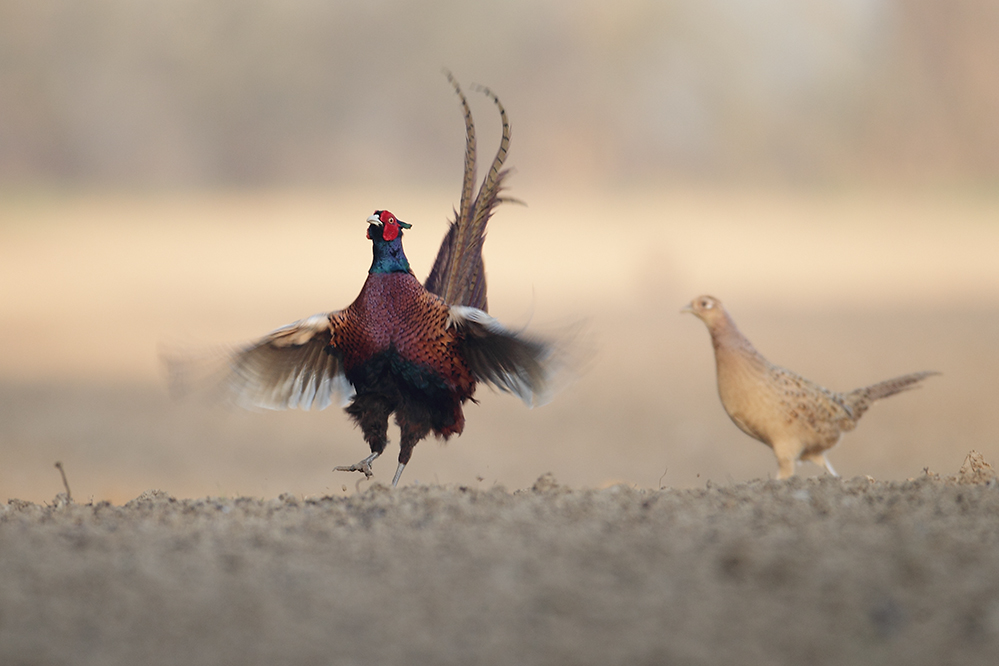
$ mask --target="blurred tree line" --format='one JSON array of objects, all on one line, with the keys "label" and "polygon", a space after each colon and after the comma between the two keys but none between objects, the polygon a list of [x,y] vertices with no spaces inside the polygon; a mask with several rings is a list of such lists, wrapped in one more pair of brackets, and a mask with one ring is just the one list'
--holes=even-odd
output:
[{"label": "blurred tree line", "polygon": [[[370,0],[0,0],[0,185],[147,187],[319,186],[386,179],[453,183],[458,176],[463,135],[457,106],[439,69],[451,67],[462,81],[486,83],[501,95],[514,124],[514,164],[534,177],[579,181],[647,181],[833,183],[995,182],[999,173],[999,3],[992,0],[568,0],[509,0],[505,2]],[[475,101],[484,151],[491,148],[497,122],[485,102]]]}]

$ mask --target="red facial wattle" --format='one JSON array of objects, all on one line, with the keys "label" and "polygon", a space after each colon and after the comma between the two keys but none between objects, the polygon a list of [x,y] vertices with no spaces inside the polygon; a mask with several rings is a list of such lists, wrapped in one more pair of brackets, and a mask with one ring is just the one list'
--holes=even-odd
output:
[{"label": "red facial wattle", "polygon": [[397,219],[388,211],[382,211],[379,217],[383,224],[382,237],[384,241],[391,241],[398,237],[400,230]]},{"label": "red facial wattle", "polygon": [[399,226],[393,218],[390,222],[384,224],[382,230],[382,237],[384,241],[391,241],[398,237],[400,230]]}]

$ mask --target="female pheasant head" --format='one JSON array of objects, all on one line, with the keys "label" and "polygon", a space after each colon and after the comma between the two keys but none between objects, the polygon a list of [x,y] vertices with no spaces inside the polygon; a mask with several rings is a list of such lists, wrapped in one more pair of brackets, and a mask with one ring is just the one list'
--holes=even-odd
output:
[{"label": "female pheasant head", "polygon": [[716,351],[723,346],[730,349],[739,348],[750,354],[756,355],[757,353],[747,338],[740,332],[720,301],[715,296],[703,295],[692,300],[687,306],[682,309],[680,313],[692,313],[705,323],[711,335]]},{"label": "female pheasant head", "polygon": [[685,307],[680,311],[683,313],[692,313],[703,321],[710,327],[714,321],[722,320],[727,316],[721,303],[717,298],[707,295],[703,295],[694,299]]},{"label": "female pheasant head", "polygon": [[377,210],[366,219],[369,224],[366,236],[372,241],[373,249],[373,262],[368,273],[410,272],[410,267],[402,246],[402,229],[407,229],[413,226],[400,220],[390,212],[386,210]]}]

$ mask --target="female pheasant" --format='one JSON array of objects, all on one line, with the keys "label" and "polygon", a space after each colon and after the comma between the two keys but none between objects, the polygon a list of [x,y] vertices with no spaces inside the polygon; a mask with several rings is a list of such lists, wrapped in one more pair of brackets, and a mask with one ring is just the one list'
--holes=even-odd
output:
[{"label": "female pheasant", "polygon": [[695,314],[708,326],[715,352],[718,390],[725,412],[742,431],[772,448],[779,465],[778,480],[793,476],[798,460],[807,460],[822,466],[833,476],[838,476],[824,454],[838,443],[842,432],[853,430],[861,417],[875,401],[915,388],[926,378],[940,373],[929,371],[908,374],[844,393],[831,391],[769,361],[760,354],[739,330],[718,299],[705,295],[695,299],[680,312]]},{"label": "female pheasant", "polygon": [[[472,398],[479,381],[520,396],[529,406],[542,400],[551,371],[552,344],[507,330],[486,313],[486,287],[482,256],[485,226],[496,206],[504,200],[500,195],[507,172],[502,169],[510,140],[510,128],[503,105],[489,89],[481,89],[498,106],[503,128],[501,143],[487,176],[473,199],[476,164],[475,129],[468,103],[457,82],[447,74],[462,103],[466,128],[465,170],[460,207],[444,239],[426,284],[421,285],[411,270],[402,246],[403,230],[412,227],[388,211],[378,209],[368,219],[367,237],[372,241],[373,259],[367,278],[356,300],[343,310],[315,315],[281,328],[229,355],[220,386],[240,405],[273,409],[327,407],[336,396],[348,403],[345,410],[360,427],[372,453],[356,464],[334,468],[338,471],[358,471],[371,478],[371,463],[385,451],[389,416],[393,414],[401,432],[400,451],[392,486],[396,486],[416,444],[430,433],[444,439],[462,432],[464,425],[463,404]],[[181,380],[182,364],[169,363],[174,380]]]}]

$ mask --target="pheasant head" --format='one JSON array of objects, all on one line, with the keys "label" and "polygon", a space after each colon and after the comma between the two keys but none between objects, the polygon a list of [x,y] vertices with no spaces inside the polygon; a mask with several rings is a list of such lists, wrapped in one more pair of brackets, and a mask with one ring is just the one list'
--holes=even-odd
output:
[{"label": "pheasant head", "polygon": [[409,229],[411,225],[400,220],[390,212],[386,210],[377,210],[366,219],[369,224],[367,234],[373,245],[373,262],[368,273],[410,272],[410,267],[402,246],[402,229]]},{"label": "pheasant head", "polygon": [[709,295],[703,295],[694,299],[685,307],[680,312],[693,314],[699,318],[710,328],[715,324],[726,319],[726,313],[719,300]]},{"label": "pheasant head", "polygon": [[709,330],[716,351],[721,347],[732,349],[739,348],[750,354],[756,355],[758,354],[749,341],[739,330],[719,300],[713,296],[703,295],[692,300],[680,313],[692,313],[703,321]]}]

